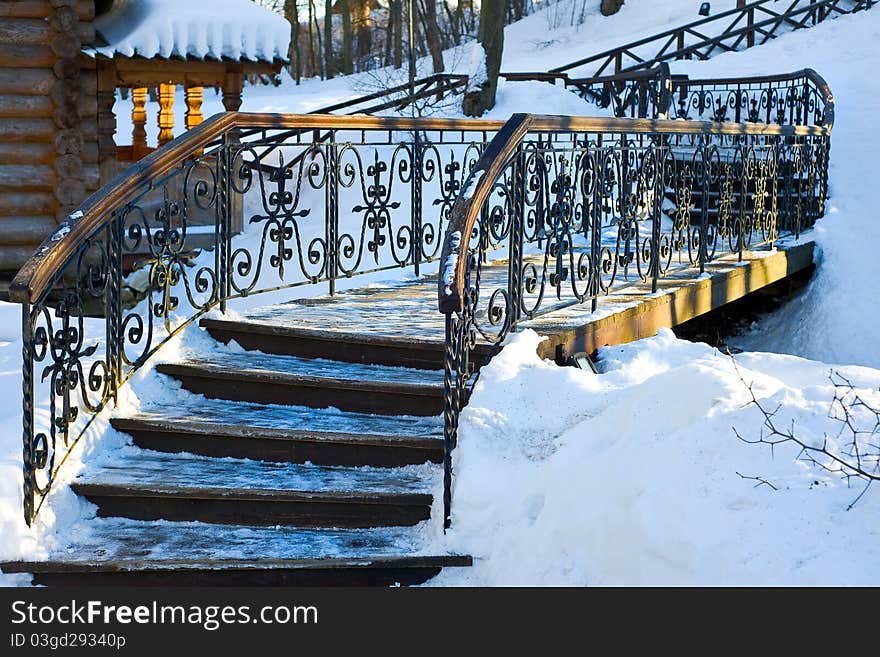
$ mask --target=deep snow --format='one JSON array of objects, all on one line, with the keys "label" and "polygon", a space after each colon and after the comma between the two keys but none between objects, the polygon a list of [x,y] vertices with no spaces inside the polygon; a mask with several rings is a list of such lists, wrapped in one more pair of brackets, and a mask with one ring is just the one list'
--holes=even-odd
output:
[{"label": "deep snow", "polygon": [[[733,433],[734,425],[745,435],[758,432],[761,418],[754,408],[742,409],[748,394],[727,357],[704,345],[682,342],[666,330],[655,338],[603,351],[599,376],[539,361],[533,352],[538,335],[519,334],[483,373],[462,419],[460,447],[457,451],[453,531],[436,539],[438,549],[454,548],[475,554],[476,566],[467,572],[445,572],[437,584],[877,584],[877,495],[871,490],[849,511],[845,510],[861,491],[795,460],[796,451],[743,444]],[[675,62],[671,69],[697,76],[780,72],[812,66],[826,77],[837,97],[837,121],[834,129],[829,213],[813,232],[823,251],[817,276],[801,297],[739,340],[744,347],[804,355],[817,361],[766,353],[738,354],[740,371],[764,398],[782,403],[781,413],[813,436],[829,428],[829,363],[846,363],[842,370],[879,405],[880,370],[880,357],[872,346],[878,317],[874,302],[875,268],[871,250],[878,237],[872,214],[869,155],[875,142],[870,102],[880,91],[871,56],[880,35],[880,11],[875,10],[786,36],[763,47],[702,62]],[[32,532],[20,520],[20,349],[18,306],[0,304],[0,418],[8,430],[0,444],[0,559],[26,554],[35,559],[65,537],[65,528],[94,511],[60,485]],[[630,0],[619,16],[603,20],[599,31],[590,24],[552,30],[545,12],[508,28],[504,69],[534,70],[550,67],[693,18],[699,2]],[[248,90],[244,110],[303,111],[358,94],[357,80],[342,79]],[[506,118],[514,111],[589,114],[596,110],[562,89],[538,83],[502,83],[493,117]],[[136,408],[139,395],[160,394],[151,370],[143,369],[122,401]],[[118,434],[97,440],[106,425],[99,424],[81,450],[85,458],[120,445]],[[190,330],[162,354],[163,360],[204,338]],[[67,480],[80,469],[79,454],[62,472]],[[740,477],[737,473],[764,478],[779,490]],[[211,114],[219,99],[206,98],[205,114]]]}]

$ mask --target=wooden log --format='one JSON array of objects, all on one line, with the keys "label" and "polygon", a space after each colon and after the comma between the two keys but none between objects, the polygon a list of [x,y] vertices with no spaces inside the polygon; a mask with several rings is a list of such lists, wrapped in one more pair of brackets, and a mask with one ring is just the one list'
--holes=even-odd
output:
[{"label": "wooden log", "polygon": [[44,191],[54,189],[57,179],[52,167],[44,165],[6,165],[0,164],[0,190],[9,191]]},{"label": "wooden log", "polygon": [[48,69],[30,68],[4,69],[0,68],[0,94],[39,95],[48,95],[56,80],[54,73]]},{"label": "wooden log", "polygon": [[43,96],[0,95],[0,117],[35,118],[43,118],[50,117],[54,110],[54,106],[50,98]]},{"label": "wooden log", "polygon": [[36,118],[1,118],[0,123],[0,142],[18,142],[47,141],[53,138],[56,129],[52,119]]},{"label": "wooden log", "polygon": [[76,179],[66,179],[57,183],[54,192],[56,198],[61,206],[75,206],[79,204],[84,200],[86,195],[84,183],[80,180]]},{"label": "wooden log", "polygon": [[79,24],[79,18],[75,10],[69,6],[62,6],[56,8],[48,18],[48,23],[51,29],[57,32],[64,33],[75,33]]},{"label": "wooden log", "polygon": [[83,162],[87,164],[95,164],[99,163],[98,146],[97,142],[91,142],[83,145],[81,156]]},{"label": "wooden log", "polygon": [[85,140],[81,131],[77,130],[63,130],[57,132],[53,140],[56,152],[59,154],[81,154]]},{"label": "wooden log", "polygon": [[52,36],[52,31],[47,22],[41,19],[22,18],[0,20],[0,44],[12,44],[16,45],[27,44],[45,44],[49,42]]},{"label": "wooden log", "polygon": [[38,193],[13,192],[9,193],[0,194],[0,215],[27,215],[54,214],[57,204],[52,192]]},{"label": "wooden log", "polygon": [[14,245],[33,245],[38,244],[54,231],[58,224],[56,217],[52,215],[31,216],[0,216],[0,244],[5,246]]},{"label": "wooden log", "polygon": [[81,75],[82,70],[78,59],[66,58],[68,59],[58,59],[53,65],[53,72],[58,79],[78,79]]},{"label": "wooden log", "polygon": [[63,58],[75,58],[79,52],[82,44],[80,40],[74,35],[62,33],[55,33],[49,41],[51,48],[56,55]]},{"label": "wooden log", "polygon": [[7,164],[51,164],[54,162],[56,155],[53,145],[49,143],[0,143],[0,163]]},{"label": "wooden log", "polygon": [[59,178],[82,178],[83,170],[83,162],[79,156],[70,154],[58,155],[54,163],[54,169]]},{"label": "wooden log", "polygon": [[[53,9],[52,3],[42,0],[13,0],[0,2],[0,18],[46,18],[52,13]],[[68,4],[75,10],[79,19],[83,21],[90,21],[94,19],[95,4],[93,0],[76,0]]]},{"label": "wooden log", "polygon": [[7,68],[36,67],[52,67],[57,58],[49,46],[41,44],[32,44],[16,45],[8,44],[0,47],[0,67]]}]

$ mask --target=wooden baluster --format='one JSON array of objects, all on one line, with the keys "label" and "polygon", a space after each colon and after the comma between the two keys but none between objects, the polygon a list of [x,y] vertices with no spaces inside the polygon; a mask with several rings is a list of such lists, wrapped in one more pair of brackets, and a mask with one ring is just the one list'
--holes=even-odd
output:
[{"label": "wooden baluster", "polygon": [[159,135],[158,136],[158,146],[160,147],[169,142],[174,138],[173,130],[174,126],[174,115],[173,110],[175,90],[175,84],[163,83],[159,85],[159,102],[160,110],[158,116]]},{"label": "wooden baluster", "polygon": [[201,109],[203,98],[203,87],[187,87],[185,90],[185,100],[187,108],[185,119],[186,130],[190,130],[200,124],[204,119]]},{"label": "wooden baluster", "polygon": [[145,127],[147,119],[146,105],[147,101],[147,87],[132,88],[132,97],[133,107],[131,116],[133,125],[132,136],[132,155],[133,159],[138,160],[145,156],[148,152],[147,139],[147,135]]}]

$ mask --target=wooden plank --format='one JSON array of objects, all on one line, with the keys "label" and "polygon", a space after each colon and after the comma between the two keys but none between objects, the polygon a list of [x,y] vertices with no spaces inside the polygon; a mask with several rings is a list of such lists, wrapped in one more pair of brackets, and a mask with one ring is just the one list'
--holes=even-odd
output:
[{"label": "wooden plank", "polygon": [[430,518],[431,494],[388,492],[326,492],[259,489],[208,488],[126,484],[76,483],[71,485],[74,491],[98,506],[98,515],[102,517],[124,517],[139,520],[199,521],[211,523],[259,526],[346,527],[411,526]]},{"label": "wooden plank", "polygon": [[[659,295],[651,295],[648,287],[640,303],[621,311],[593,321],[586,317],[583,325],[572,325],[570,321],[554,325],[551,314],[535,323],[525,322],[523,328],[532,326],[550,338],[539,345],[539,353],[542,357],[562,360],[578,352],[593,353],[602,346],[620,344],[655,335],[659,328],[671,328],[785,278],[812,265],[814,243],[810,243],[782,249],[773,254],[749,260],[747,264],[738,266],[729,261],[711,264],[706,267],[713,277],[698,279],[666,279],[659,284]],[[722,266],[730,269],[718,271]]]},{"label": "wooden plank", "polygon": [[319,408],[333,407],[342,410],[373,414],[430,416],[440,414],[443,409],[443,387],[385,381],[351,380],[295,375],[274,371],[243,371],[222,368],[205,363],[167,363],[156,366],[159,372],[179,379],[187,390],[216,399],[304,406]]},{"label": "wooden plank", "polygon": [[136,446],[157,451],[175,453],[183,452],[220,458],[245,458],[270,462],[312,463],[317,465],[393,467],[442,461],[443,442],[441,437],[429,438],[276,429],[178,420],[171,421],[146,416],[133,418],[113,418],[112,423],[115,428],[131,435]]}]

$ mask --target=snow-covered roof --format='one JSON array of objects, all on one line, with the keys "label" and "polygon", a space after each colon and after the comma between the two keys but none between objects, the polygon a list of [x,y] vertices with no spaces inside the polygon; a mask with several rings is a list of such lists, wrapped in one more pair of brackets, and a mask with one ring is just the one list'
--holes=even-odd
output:
[{"label": "snow-covered roof", "polygon": [[181,58],[219,60],[223,59],[261,61],[287,60],[290,34],[290,25],[285,19],[249,0],[116,0],[108,12],[95,18],[94,25],[103,43],[96,44],[89,51],[109,57],[119,55],[129,57],[158,58]]}]

